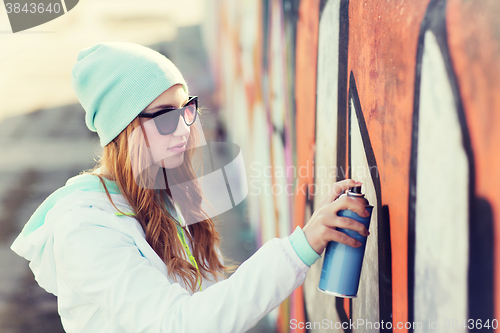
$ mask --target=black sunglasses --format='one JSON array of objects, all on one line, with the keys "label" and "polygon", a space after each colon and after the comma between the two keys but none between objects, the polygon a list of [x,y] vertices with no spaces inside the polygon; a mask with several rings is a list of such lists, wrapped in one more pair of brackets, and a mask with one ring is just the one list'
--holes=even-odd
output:
[{"label": "black sunglasses", "polygon": [[182,116],[186,125],[190,126],[196,121],[196,117],[198,112],[198,96],[190,96],[186,104],[182,107],[178,109],[164,109],[157,111],[153,113],[140,113],[139,117],[145,118],[149,118],[154,120],[156,127],[158,131],[161,135],[167,135],[171,134],[176,131],[179,121],[179,116]]}]

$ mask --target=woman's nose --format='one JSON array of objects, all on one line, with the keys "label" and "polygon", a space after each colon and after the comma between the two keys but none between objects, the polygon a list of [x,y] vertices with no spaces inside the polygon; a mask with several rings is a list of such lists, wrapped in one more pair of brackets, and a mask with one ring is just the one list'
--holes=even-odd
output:
[{"label": "woman's nose", "polygon": [[178,126],[172,135],[177,136],[184,136],[189,134],[190,133],[190,129],[189,128],[186,124],[182,116],[180,114],[179,119]]}]

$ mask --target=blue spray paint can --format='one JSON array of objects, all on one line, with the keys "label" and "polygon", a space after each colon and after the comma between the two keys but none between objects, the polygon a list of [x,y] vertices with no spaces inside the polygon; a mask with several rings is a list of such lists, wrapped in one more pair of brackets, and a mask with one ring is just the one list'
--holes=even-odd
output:
[{"label": "blue spray paint can", "polygon": [[[357,297],[357,294],[367,237],[361,235],[356,231],[341,228],[337,228],[337,230],[345,233],[349,236],[356,239],[363,244],[359,247],[355,248],[344,244],[332,241],[327,244],[321,275],[318,288],[321,291],[334,296],[348,298],[352,298]],[[357,186],[352,188],[345,194],[363,203],[370,214],[366,219],[349,210],[344,210],[338,211],[337,215],[351,218],[363,224],[369,229],[370,221],[373,208],[361,192],[361,186]]]}]

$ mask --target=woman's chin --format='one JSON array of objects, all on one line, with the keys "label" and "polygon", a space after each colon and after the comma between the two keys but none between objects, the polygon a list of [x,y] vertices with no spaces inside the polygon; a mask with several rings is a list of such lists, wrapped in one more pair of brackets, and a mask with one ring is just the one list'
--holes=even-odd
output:
[{"label": "woman's chin", "polygon": [[183,163],[184,157],[184,153],[182,152],[170,156],[160,161],[161,168],[162,167],[163,167],[167,169],[171,169],[175,168],[179,166]]}]

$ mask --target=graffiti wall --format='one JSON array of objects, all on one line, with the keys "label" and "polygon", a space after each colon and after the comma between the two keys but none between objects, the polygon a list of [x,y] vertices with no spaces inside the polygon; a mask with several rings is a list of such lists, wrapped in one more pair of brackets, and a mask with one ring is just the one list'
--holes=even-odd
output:
[{"label": "graffiti wall", "polygon": [[[494,330],[500,318],[500,197],[497,193],[500,183],[500,54],[500,2],[492,0],[478,2],[462,0],[380,1],[327,0],[212,0],[210,20],[206,24],[206,38],[218,87],[217,99],[223,127],[232,141],[240,145],[247,165],[249,185],[248,206],[253,228],[261,245],[272,237],[284,237],[307,222],[315,207],[335,181],[348,178],[362,181],[367,198],[374,207],[357,298],[338,298],[322,293],[317,289],[323,259],[312,266],[305,281],[276,311],[277,332],[459,331]],[[290,325],[292,319],[305,325]],[[354,321],[360,326],[342,325]]]}]

